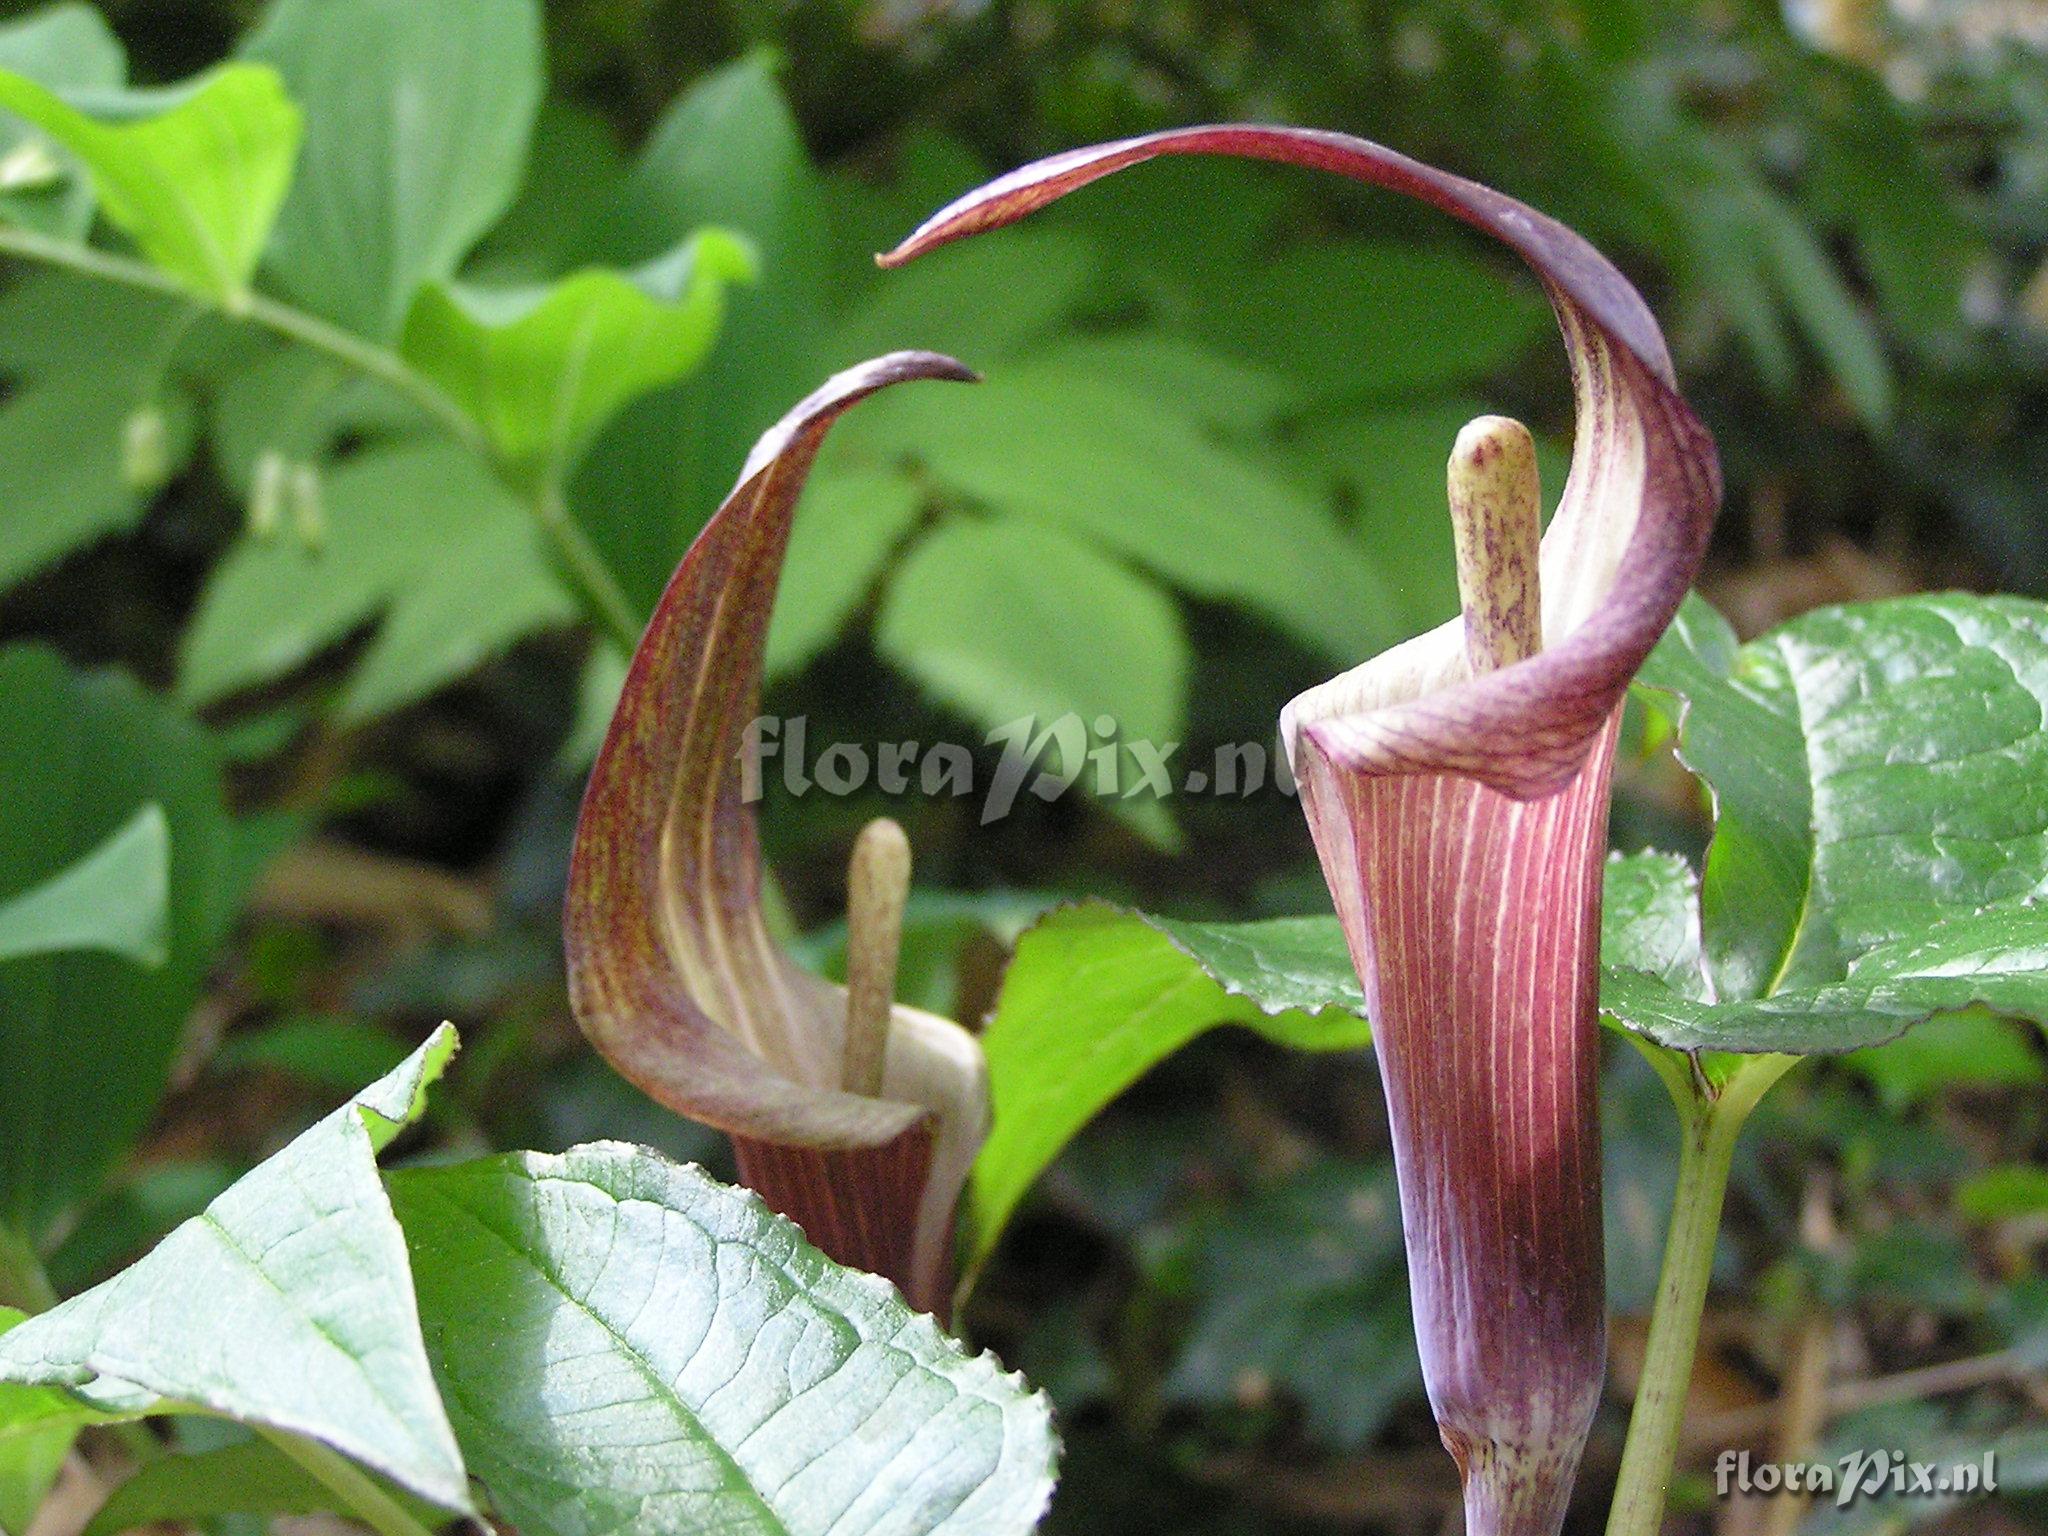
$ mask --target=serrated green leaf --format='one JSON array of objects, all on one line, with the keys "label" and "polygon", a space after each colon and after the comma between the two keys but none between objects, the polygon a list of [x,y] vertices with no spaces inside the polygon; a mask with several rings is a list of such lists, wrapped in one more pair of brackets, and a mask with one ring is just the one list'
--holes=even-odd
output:
[{"label": "serrated green leaf", "polygon": [[529,1153],[392,1175],[391,1190],[410,1242],[430,1351],[473,1469],[502,1515],[529,1536],[572,1536],[627,1529],[650,1536],[690,1536],[712,1529],[740,1536],[820,1536],[841,1530],[904,1536],[1021,1536],[1036,1524],[1050,1491],[1056,1447],[1047,1404],[989,1356],[971,1357],[881,1280],[833,1265],[755,1198],[640,1148],[601,1142],[557,1156]]},{"label": "serrated green leaf", "polygon": [[591,267],[544,286],[499,290],[431,281],[413,302],[400,345],[404,358],[481,424],[500,460],[522,484],[558,486],[600,428],[624,405],[693,371],[710,349],[723,315],[725,287],[755,275],[752,254],[740,241],[715,229],[697,234],[665,258],[628,273]]},{"label": "serrated green leaf", "polygon": [[382,619],[380,631],[351,676],[341,704],[345,716],[362,720],[409,702],[460,676],[525,634],[573,621],[577,610],[546,561],[533,520],[473,457],[446,443],[411,443],[376,449],[353,458],[323,480],[326,539],[317,551],[287,537],[241,543],[214,572],[184,642],[179,684],[183,698],[200,705],[287,674],[367,622]]},{"label": "serrated green leaf", "polygon": [[217,754],[196,725],[122,676],[80,674],[46,649],[18,647],[0,651],[0,789],[9,811],[0,821],[0,891],[12,895],[42,884],[92,853],[147,805],[158,804],[169,826],[168,957],[152,969],[113,954],[77,950],[0,962],[0,1025],[8,1042],[7,1068],[0,1077],[0,1222],[40,1241],[67,1209],[91,1195],[102,1175],[140,1133],[156,1105],[190,1010],[253,871],[239,856],[236,829],[226,816]]},{"label": "serrated green leaf", "polygon": [[[126,58],[120,43],[98,10],[82,2],[49,5],[0,28],[0,69],[16,73],[56,91],[119,89],[126,82]],[[93,205],[90,181],[68,155],[39,132],[9,120],[0,120],[0,219],[67,239],[83,239],[90,227]]]},{"label": "serrated green leaf", "polygon": [[764,670],[769,679],[798,671],[835,638],[872,587],[889,557],[924,510],[927,495],[908,475],[890,471],[821,472],[806,487],[786,556],[771,623]]},{"label": "serrated green leaf", "polygon": [[2040,727],[2048,701],[2048,609],[2024,599],[1945,596],[1911,598],[1817,611],[1738,649],[1724,620],[1694,598],[1645,666],[1641,683],[1686,699],[1678,751],[1716,797],[1716,831],[1702,880],[1704,940],[1717,997],[1735,999],[1838,981],[1870,948],[1919,940],[1943,924],[2005,904],[2035,902],[2048,890],[2048,735]]},{"label": "serrated green leaf", "polygon": [[419,286],[452,276],[462,258],[504,211],[516,193],[543,84],[540,14],[535,0],[439,0],[427,7],[410,0],[277,0],[246,45],[247,56],[274,65],[306,112],[308,129],[298,180],[278,219],[268,265],[296,298],[330,319],[377,340],[394,339]]},{"label": "serrated green leaf", "polygon": [[448,1509],[470,1509],[466,1470],[440,1401],[423,1345],[404,1241],[379,1178],[375,1154],[423,1110],[425,1093],[455,1051],[455,1031],[445,1025],[403,1064],[261,1164],[126,1271],[0,1337],[0,1381],[63,1388],[91,1406],[122,1412],[174,1410],[183,1404],[318,1440]]},{"label": "serrated green leaf", "polygon": [[[1147,794],[1130,745],[1142,742],[1162,750],[1177,742],[1185,716],[1189,651],[1174,605],[1160,589],[1060,531],[1017,519],[985,521],[948,521],[914,547],[891,578],[875,630],[880,652],[939,699],[991,733],[1023,731],[1019,752],[1049,733],[1053,749],[1043,767],[1095,790],[1149,837],[1171,840],[1171,823],[1164,802]],[[1093,769],[1097,748],[1120,742],[1113,781]]]},{"label": "serrated green leaf", "polygon": [[[1135,560],[1198,596],[1242,603],[1329,656],[1349,662],[1400,639],[1404,631],[1372,567],[1317,498],[1205,435],[1183,412],[1089,369],[1033,358],[1005,368],[971,391],[890,397],[847,425],[845,447],[879,457],[917,456],[942,486],[1002,510],[1066,528],[1109,550]],[[1026,575],[1018,594],[1046,581]],[[1005,250],[1008,241],[962,249]]]},{"label": "serrated green leaf", "polygon": [[1225,1023],[1246,1026],[1280,1043],[1311,1049],[1353,1049],[1370,1041],[1369,1025],[1354,1011],[1360,992],[1334,918],[1285,919],[1263,924],[1215,925],[1158,921],[1093,902],[1053,912],[1023,936],[1007,971],[997,1007],[981,1039],[990,1070],[994,1123],[969,1185],[970,1272],[986,1260],[1027,1188],[1082,1126],[1145,1072],[1200,1034]]},{"label": "serrated green leaf", "polygon": [[1647,851],[1633,856],[1611,856],[1604,871],[1601,963],[1606,972],[1639,971],[1656,978],[1682,996],[1702,1001],[1711,995],[1702,960],[1697,879],[1683,857]]},{"label": "serrated green leaf", "polygon": [[31,889],[0,901],[0,961],[70,950],[94,950],[120,956],[145,966],[159,966],[168,958],[169,827],[161,806],[151,802],[89,853],[59,873]]},{"label": "serrated green leaf", "polygon": [[[166,1455],[147,1462],[112,1492],[80,1536],[119,1536],[136,1528],[170,1522],[195,1523],[230,1514],[277,1516],[348,1513],[331,1490],[266,1440],[254,1439],[191,1454]],[[385,1490],[421,1524],[430,1528],[442,1522],[436,1510],[398,1490]]]},{"label": "serrated green leaf", "polygon": [[232,64],[217,68],[186,87],[77,96],[86,110],[22,75],[0,70],[0,104],[52,136],[85,165],[102,207],[153,263],[201,295],[232,302],[245,290],[284,200],[300,139],[301,119],[275,71],[258,65]]}]

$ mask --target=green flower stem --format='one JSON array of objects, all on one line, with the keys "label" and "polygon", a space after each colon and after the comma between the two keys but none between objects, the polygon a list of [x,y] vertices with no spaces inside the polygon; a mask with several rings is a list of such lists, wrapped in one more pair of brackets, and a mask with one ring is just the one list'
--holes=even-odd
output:
[{"label": "green flower stem", "polygon": [[[353,371],[377,380],[402,393],[467,449],[499,467],[482,427],[432,382],[411,368],[400,355],[299,309],[248,289],[221,299],[196,293],[172,276],[141,261],[19,227],[0,225],[0,253],[59,267],[91,277],[176,298],[236,320],[259,325],[277,335],[331,357]],[[590,618],[629,656],[638,642],[641,621],[601,556],[569,515],[559,493],[550,491],[529,502],[561,570]]]},{"label": "green flower stem", "polygon": [[303,1436],[260,1426],[258,1433],[337,1496],[347,1511],[382,1536],[432,1536],[431,1530],[411,1515],[364,1471],[328,1446]]},{"label": "green flower stem", "polygon": [[1785,1055],[1746,1057],[1721,1084],[1710,1083],[1691,1057],[1645,1044],[1644,1051],[1671,1093],[1681,1124],[1681,1163],[1643,1367],[1607,1528],[1607,1536],[1654,1536],[1660,1530],[1676,1458],[1734,1149],[1743,1125],[1764,1094],[1801,1058]]}]

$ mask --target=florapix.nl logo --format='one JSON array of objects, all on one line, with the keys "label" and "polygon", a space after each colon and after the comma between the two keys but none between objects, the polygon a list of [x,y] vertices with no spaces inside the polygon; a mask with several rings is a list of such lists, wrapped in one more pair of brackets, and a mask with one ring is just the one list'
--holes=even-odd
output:
[{"label": "florapix.nl logo", "polygon": [[1830,1500],[1844,1509],[1860,1500],[1879,1496],[1931,1498],[1968,1497],[1997,1491],[1996,1453],[1988,1450],[1975,1460],[1955,1462],[1918,1461],[1898,1449],[1855,1450],[1833,1461],[1757,1461],[1746,1451],[1725,1450],[1716,1459],[1714,1477],[1716,1498],[1787,1494]]}]

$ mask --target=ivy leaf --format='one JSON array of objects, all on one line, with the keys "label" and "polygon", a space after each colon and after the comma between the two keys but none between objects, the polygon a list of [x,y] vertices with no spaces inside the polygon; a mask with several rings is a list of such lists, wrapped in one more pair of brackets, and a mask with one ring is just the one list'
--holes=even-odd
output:
[{"label": "ivy leaf", "polygon": [[1334,917],[1235,925],[1163,922],[1093,902],[1055,911],[1022,936],[1004,979],[1000,999],[982,1038],[991,1076],[994,1127],[974,1167],[969,1189],[970,1273],[985,1262],[1028,1187],[1084,1124],[1153,1066],[1203,1033],[1225,1023],[1249,1027],[1277,1043],[1311,1049],[1348,1049],[1369,1043],[1369,1027],[1356,1010],[1360,993]]},{"label": "ivy leaf", "polygon": [[1056,1449],[1048,1404],[989,1356],[970,1357],[881,1279],[833,1265],[755,1197],[637,1147],[601,1142],[558,1155],[527,1153],[391,1175],[392,1196],[410,1243],[430,1353],[473,1468],[502,1516],[530,1536],[628,1529],[651,1536],[691,1536],[710,1529],[759,1536],[819,1536],[849,1530],[904,1536],[1020,1536],[1034,1528],[1049,1495]]},{"label": "ivy leaf", "polygon": [[340,707],[345,718],[366,719],[408,703],[455,679],[527,633],[572,622],[577,610],[545,559],[532,518],[474,458],[449,444],[412,442],[370,450],[352,458],[323,481],[326,538],[317,551],[289,539],[242,543],[216,568],[185,638],[179,682],[180,695],[196,706],[286,675],[366,622],[382,619],[381,630],[350,677]]},{"label": "ivy leaf", "polygon": [[302,123],[276,72],[258,65],[234,64],[218,67],[187,86],[75,96],[84,108],[20,74],[0,70],[0,104],[48,134],[85,165],[102,208],[154,264],[202,296],[234,303],[247,287],[289,186]]},{"label": "ivy leaf", "polygon": [[[0,69],[15,72],[54,90],[118,90],[126,81],[126,58],[120,43],[99,11],[84,3],[61,3],[45,7],[0,28]],[[61,150],[55,150],[44,136],[25,125],[0,121],[0,219],[69,240],[82,240],[90,229],[93,207],[90,182]]]},{"label": "ivy leaf", "polygon": [[278,0],[246,45],[247,56],[275,66],[307,113],[308,131],[299,179],[279,218],[268,265],[302,304],[377,341],[395,338],[418,287],[447,277],[515,197],[543,84],[540,14],[535,0],[440,0],[428,7],[406,0]]},{"label": "ivy leaf", "polygon": [[753,276],[752,255],[739,240],[717,230],[701,232],[666,257],[629,273],[588,268],[545,287],[490,289],[435,281],[421,291],[406,322],[401,347],[404,357],[480,423],[501,460],[522,484],[557,487],[597,431],[626,403],[692,372],[707,354],[720,326],[726,285]]},{"label": "ivy leaf", "polygon": [[63,1388],[93,1407],[122,1413],[169,1411],[188,1406],[319,1440],[445,1508],[471,1509],[465,1467],[434,1385],[422,1340],[404,1242],[379,1178],[375,1154],[424,1109],[425,1093],[456,1049],[455,1031],[444,1025],[403,1064],[261,1164],[126,1271],[0,1337],[0,1382]]},{"label": "ivy leaf", "polygon": [[[98,949],[27,955],[0,963],[0,1020],[9,1046],[0,1078],[0,1222],[37,1243],[69,1208],[93,1194],[98,1180],[143,1129],[163,1089],[171,1061],[204,977],[251,876],[238,828],[226,814],[217,752],[195,724],[124,677],[78,673],[47,649],[16,647],[0,651],[0,784],[9,814],[0,820],[0,895],[14,897],[63,875],[156,805],[169,829],[167,954],[155,969]],[[131,941],[148,936],[130,925]]]},{"label": "ivy leaf", "polygon": [[58,874],[27,891],[0,902],[0,961],[70,950],[94,950],[123,957],[143,966],[161,966],[168,956],[169,827],[161,806],[150,802],[96,848]]}]

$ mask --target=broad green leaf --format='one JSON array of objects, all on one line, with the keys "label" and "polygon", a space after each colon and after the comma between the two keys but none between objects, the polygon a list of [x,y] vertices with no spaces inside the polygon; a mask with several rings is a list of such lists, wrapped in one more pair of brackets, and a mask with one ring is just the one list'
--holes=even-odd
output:
[{"label": "broad green leaf", "polygon": [[926,492],[904,473],[887,471],[827,472],[821,469],[804,491],[785,561],[772,619],[764,669],[769,678],[796,672],[829,645],[872,589],[887,560],[917,520],[926,503]]},{"label": "broad green leaf", "polygon": [[217,1071],[260,1069],[283,1073],[320,1087],[346,1090],[349,1085],[380,1077],[395,1069],[408,1053],[403,1042],[379,1025],[346,1017],[304,1013],[290,1015],[273,1023],[232,1035],[214,1056],[211,1065]]},{"label": "broad green leaf", "polygon": [[[126,81],[126,58],[120,43],[98,10],[76,0],[44,7],[0,28],[0,69],[16,73],[53,90],[118,90]],[[0,220],[71,240],[83,239],[89,229],[93,206],[90,182],[68,155],[42,134],[21,124],[0,118]]]},{"label": "broad green leaf", "polygon": [[70,950],[93,950],[118,955],[144,966],[162,965],[169,955],[169,828],[162,807],[151,802],[83,858],[38,886],[0,902],[0,961]]},{"label": "broad green leaf", "polygon": [[[652,260],[708,225],[732,230],[750,241],[759,259],[760,281],[731,293],[718,347],[691,379],[627,408],[593,448],[571,490],[576,513],[630,593],[649,612],[690,538],[730,489],[757,437],[831,372],[818,350],[830,307],[827,259],[831,244],[822,190],[793,116],[774,80],[772,60],[757,54],[701,78],[660,120],[616,199],[593,218],[578,259],[625,267]],[[890,349],[908,344],[892,336]]]},{"label": "broad green leaf", "polygon": [[[136,1528],[174,1522],[191,1525],[224,1515],[280,1516],[347,1513],[331,1490],[266,1440],[252,1439],[190,1454],[166,1455],[150,1460],[114,1490],[80,1536],[119,1536]],[[423,1526],[432,1528],[444,1522],[436,1510],[396,1489],[386,1489]]]},{"label": "broad green leaf", "polygon": [[171,1160],[142,1167],[83,1208],[65,1237],[44,1264],[52,1288],[61,1296],[86,1289],[145,1252],[178,1224],[198,1214],[246,1169],[223,1162]]},{"label": "broad green leaf", "polygon": [[[1446,467],[1452,445],[1463,426],[1489,408],[1476,398],[1459,395],[1422,402],[1318,412],[1291,434],[1286,448],[1319,491],[1339,490],[1353,505],[1352,523],[1357,543],[1350,558],[1372,569],[1391,609],[1390,626],[1400,634],[1420,633],[1460,614],[1452,531],[1447,508]],[[1546,512],[1556,505],[1570,458],[1545,439],[1537,444]]]},{"label": "broad green leaf", "polygon": [[473,457],[446,443],[412,443],[376,449],[351,459],[323,480],[325,543],[315,551],[290,538],[242,542],[215,571],[185,638],[179,685],[183,698],[200,705],[285,675],[366,623],[382,619],[378,635],[351,675],[340,706],[348,718],[364,719],[413,701],[468,671],[526,634],[573,621],[577,611],[544,557],[534,521]]},{"label": "broad green leaf", "polygon": [[[2048,609],[2027,600],[1948,595],[1911,598],[1817,611],[1738,649],[1724,621],[1699,600],[1690,601],[1643,671],[1642,683],[1684,699],[1679,752],[1716,798],[1716,830],[1701,884],[1705,947],[1717,997],[1736,999],[1839,981],[1873,948],[1932,939],[1943,924],[2037,901],[2048,892],[2048,734],[2040,727],[2048,701]],[[2033,918],[2020,909],[1996,941],[2007,954]]]},{"label": "broad green leaf", "polygon": [[342,443],[361,447],[428,430],[430,424],[418,405],[385,383],[352,372],[329,357],[303,347],[279,344],[257,348],[213,380],[211,394],[210,445],[214,462],[235,493],[247,500],[256,495],[267,459],[278,466],[271,474],[324,469]]},{"label": "broad green leaf", "polygon": [[169,828],[168,958],[154,969],[110,953],[83,951],[29,956],[0,963],[0,1024],[8,1043],[7,1069],[0,1078],[0,1222],[38,1242],[67,1210],[92,1194],[101,1176],[139,1134],[153,1112],[202,981],[255,870],[244,860],[237,831],[225,813],[217,755],[198,727],[164,702],[116,674],[80,674],[46,649],[15,647],[0,652],[0,786],[9,813],[0,819],[0,892],[11,897],[48,881],[93,853],[151,803],[159,806]]},{"label": "broad green leaf", "polygon": [[277,0],[245,47],[249,57],[274,65],[306,113],[308,131],[299,175],[279,218],[268,266],[300,302],[351,329],[378,340],[395,339],[417,289],[426,282],[446,279],[516,195],[543,82],[540,6],[525,0]]},{"label": "broad green leaf", "polygon": [[[914,547],[890,580],[875,633],[880,652],[933,695],[997,737],[1022,732],[1014,750],[1022,752],[1045,736],[1054,748],[1043,767],[1083,784],[1157,840],[1173,836],[1165,804],[1148,789],[1131,750],[1138,743],[1163,751],[1176,744],[1184,723],[1189,662],[1187,643],[1172,602],[1160,589],[1059,530],[1016,519],[985,521],[957,519],[944,524]],[[1095,750],[1109,742],[1121,743],[1112,775],[1099,772]],[[990,801],[985,816],[1006,810]]]},{"label": "broad green leaf", "polygon": [[[1064,527],[1153,570],[1199,597],[1240,602],[1334,659],[1352,662],[1400,638],[1403,632],[1372,567],[1318,499],[1210,438],[1182,412],[1091,369],[1034,359],[1005,368],[971,391],[890,396],[847,424],[846,446],[878,456],[917,455],[940,485],[1001,510]],[[1054,600],[1049,582],[1027,576],[1017,595],[1038,585]],[[1007,242],[963,249],[1007,250]]]},{"label": "broad green leaf", "polygon": [[2048,909],[2014,907],[1947,921],[1924,938],[1875,946],[1852,961],[1842,979],[1827,983],[1787,987],[1762,998],[1702,1002],[1642,972],[1609,970],[1602,985],[1602,1008],[1624,1024],[1670,1049],[1806,1054],[1850,1051],[1885,1043],[1931,1015],[1982,1005],[2007,1015],[2048,1021]]},{"label": "broad green leaf", "polygon": [[[0,404],[0,518],[0,587],[14,584],[102,537],[131,529],[143,516],[162,481],[188,459],[195,435],[192,409],[183,393],[171,393],[155,404],[128,392],[117,381],[68,378],[60,382],[28,384]],[[139,482],[125,447],[141,412],[156,411],[157,474]]]},{"label": "broad green leaf", "polygon": [[1637,970],[1655,978],[1682,995],[1701,1002],[1712,995],[1702,960],[1697,878],[1683,857],[1647,851],[1633,856],[1611,856],[1603,878],[1602,966],[1608,973]]},{"label": "broad green leaf", "polygon": [[1163,1385],[1167,1400],[1238,1408],[1283,1391],[1300,1401],[1305,1429],[1320,1443],[1351,1450],[1367,1444],[1401,1403],[1421,1396],[1421,1378],[1407,1293],[1398,1201],[1391,1164],[1325,1162],[1196,1223],[1174,1268],[1186,1277],[1191,1305],[1187,1332]]},{"label": "broad green leaf", "polygon": [[102,208],[154,264],[203,296],[233,302],[247,287],[289,186],[302,122],[275,71],[256,65],[232,64],[219,67],[188,86],[77,96],[85,110],[24,76],[0,70],[0,105],[46,132],[86,166]]},{"label": "broad green leaf", "polygon": [[[80,1428],[107,1421],[111,1416],[88,1407],[67,1393],[54,1388],[0,1383],[0,1532],[25,1533],[56,1477]],[[25,1320],[23,1312],[0,1305],[0,1337]]]},{"label": "broad green leaf", "polygon": [[64,1388],[90,1405],[118,1411],[175,1411],[185,1405],[316,1439],[447,1509],[470,1509],[467,1476],[423,1347],[405,1243],[376,1168],[376,1153],[423,1111],[425,1096],[455,1050],[454,1030],[445,1025],[404,1063],[250,1172],[142,1259],[111,1279],[0,1337],[0,1381]]},{"label": "broad green leaf", "polygon": [[1231,302],[1206,305],[1193,321],[1197,334],[1214,345],[1301,382],[1318,400],[1388,399],[1468,385],[1508,368],[1549,331],[1550,315],[1532,283],[1457,249],[1373,240],[1294,248],[1237,272]]},{"label": "broad green leaf", "polygon": [[2048,1212],[2048,1168],[2029,1165],[2006,1165],[1988,1169],[1974,1176],[1956,1191],[1956,1205],[1962,1214],[1975,1220],[1994,1221],[2037,1216]]},{"label": "broad green leaf", "polygon": [[422,289],[405,324],[401,350],[407,361],[478,421],[501,461],[520,482],[538,487],[558,487],[597,431],[625,404],[694,370],[709,351],[723,314],[725,286],[753,276],[752,254],[736,239],[714,229],[693,237],[669,256],[629,273],[588,268],[545,287],[490,289],[434,282]]},{"label": "broad green leaf", "polygon": [[[1966,1011],[1932,1019],[1884,1048],[1852,1053],[1842,1059],[1842,1066],[1871,1083],[1887,1106],[1898,1112],[1920,1104],[1948,1089],[2034,1087],[2048,1080],[2036,1040],[2028,1038],[2035,1032],[1977,1007]],[[2048,985],[2035,989],[2035,1009],[2048,998]],[[2013,1008],[2014,1013],[2034,1013],[2034,1009]]]},{"label": "broad green leaf", "polygon": [[833,1265],[755,1198],[638,1147],[599,1142],[558,1156],[528,1153],[391,1175],[392,1196],[409,1240],[430,1353],[472,1468],[502,1516],[528,1536],[575,1536],[626,1529],[649,1536],[812,1536],[855,1531],[890,1536],[1017,1536],[1034,1528],[1049,1495],[1056,1449],[1047,1403],[989,1356],[971,1357],[881,1280]]},{"label": "broad green leaf", "polygon": [[955,355],[979,368],[988,368],[1017,352],[1028,341],[1047,334],[1070,313],[1085,289],[1093,259],[1089,246],[1069,233],[1026,229],[999,241],[964,244],[938,253],[931,260],[887,275],[841,319],[825,348],[823,362],[835,368],[889,349],[913,346]]},{"label": "broad green leaf", "polygon": [[[1166,331],[1134,329],[1064,338],[1034,349],[1033,360],[1054,370],[1086,372],[1177,411],[1202,426],[1241,437],[1270,430],[1280,418],[1300,405],[1301,391],[1286,375],[1251,366]],[[913,265],[905,275],[924,269]]]},{"label": "broad green leaf", "polygon": [[614,122],[597,107],[554,95],[543,100],[537,116],[520,193],[464,268],[468,277],[497,283],[546,282],[582,262],[589,225],[614,201],[628,171],[628,162]]},{"label": "broad green leaf", "polygon": [[1356,1010],[1360,993],[1334,918],[1287,919],[1244,925],[1165,923],[1094,902],[1053,912],[1022,937],[1004,980],[1000,998],[982,1039],[990,1068],[994,1123],[969,1182],[970,1271],[986,1261],[1023,1194],[1077,1131],[1154,1065],[1207,1030],[1226,1023],[1247,1026],[1282,1044],[1314,1049],[1350,1049],[1369,1042],[1369,1027]]}]

